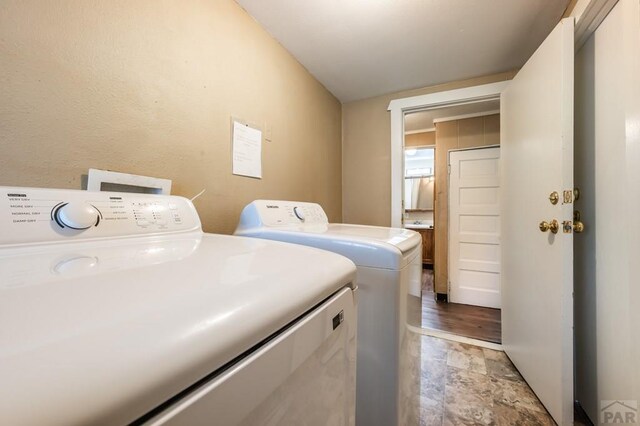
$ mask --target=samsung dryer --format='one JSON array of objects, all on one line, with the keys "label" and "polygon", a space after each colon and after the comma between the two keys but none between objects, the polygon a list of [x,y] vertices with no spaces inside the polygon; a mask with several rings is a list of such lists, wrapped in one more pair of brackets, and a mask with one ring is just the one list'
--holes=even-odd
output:
[{"label": "samsung dryer", "polygon": [[258,200],[246,206],[242,212],[235,235],[281,241],[319,248],[346,256],[357,265],[358,308],[357,371],[356,402],[356,423],[365,426],[379,425],[386,426],[398,424],[400,416],[399,405],[401,376],[399,354],[406,327],[406,306],[410,291],[420,291],[422,261],[421,256],[421,238],[418,233],[405,229],[343,224],[330,224],[323,208],[319,204],[299,202]]},{"label": "samsung dryer", "polygon": [[350,425],[355,417],[355,351],[356,311],[354,287],[355,266],[351,261],[333,253],[276,242],[203,233],[197,213],[189,200],[175,196],[0,187],[0,425],[152,424],[199,425],[273,424]]}]

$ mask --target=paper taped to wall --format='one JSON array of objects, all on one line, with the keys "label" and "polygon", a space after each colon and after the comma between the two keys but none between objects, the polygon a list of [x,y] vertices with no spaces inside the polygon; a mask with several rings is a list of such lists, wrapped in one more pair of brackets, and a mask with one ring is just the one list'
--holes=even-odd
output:
[{"label": "paper taped to wall", "polygon": [[232,156],[233,160],[232,171],[233,175],[238,175],[257,178],[262,178],[262,165],[261,158],[262,132],[245,124],[234,120],[233,122],[232,151]]}]

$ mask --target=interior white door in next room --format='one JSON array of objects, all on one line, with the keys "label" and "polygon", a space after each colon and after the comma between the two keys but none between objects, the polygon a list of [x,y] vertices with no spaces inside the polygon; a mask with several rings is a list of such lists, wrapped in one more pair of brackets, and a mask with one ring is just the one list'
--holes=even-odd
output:
[{"label": "interior white door in next room", "polygon": [[[572,17],[561,21],[508,85],[501,95],[501,171],[502,227],[501,232],[502,254],[502,337],[504,350],[559,425],[570,425],[573,421],[573,143],[574,39],[574,22]],[[551,197],[556,192],[559,198]]]},{"label": "interior white door in next room", "polygon": [[450,302],[495,308],[501,307],[501,281],[500,210],[500,147],[493,147],[449,152],[450,173],[449,178],[449,257]]}]

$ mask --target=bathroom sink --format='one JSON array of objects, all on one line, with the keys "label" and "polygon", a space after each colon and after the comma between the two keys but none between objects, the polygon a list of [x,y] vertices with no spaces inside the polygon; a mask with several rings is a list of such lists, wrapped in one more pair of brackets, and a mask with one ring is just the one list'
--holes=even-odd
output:
[{"label": "bathroom sink", "polygon": [[432,229],[434,224],[425,222],[420,224],[410,223],[406,223],[404,224],[404,228],[409,229]]}]

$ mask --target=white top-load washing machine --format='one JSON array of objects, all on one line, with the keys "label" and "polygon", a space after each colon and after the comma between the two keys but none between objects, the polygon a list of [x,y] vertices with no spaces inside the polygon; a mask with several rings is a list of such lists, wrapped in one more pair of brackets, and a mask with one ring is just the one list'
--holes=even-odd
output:
[{"label": "white top-load washing machine", "polygon": [[417,232],[404,229],[342,224],[329,224],[327,216],[320,205],[311,203],[265,200],[257,200],[246,206],[241,215],[236,235],[289,242],[323,249],[346,256],[357,265],[358,307],[358,329],[356,405],[356,423],[360,425],[393,425],[399,422],[399,393],[401,376],[399,354],[406,327],[406,305],[410,292],[420,291],[421,273],[421,237]]},{"label": "white top-load washing machine", "polygon": [[189,200],[172,196],[0,187],[0,425],[151,424],[201,425],[278,424],[348,425],[354,422],[356,304],[353,283],[356,268],[347,258],[319,250],[254,239],[203,234],[197,213]]}]

